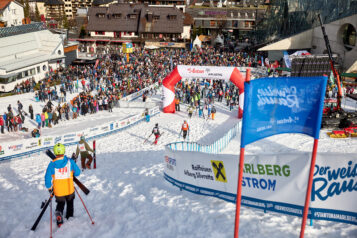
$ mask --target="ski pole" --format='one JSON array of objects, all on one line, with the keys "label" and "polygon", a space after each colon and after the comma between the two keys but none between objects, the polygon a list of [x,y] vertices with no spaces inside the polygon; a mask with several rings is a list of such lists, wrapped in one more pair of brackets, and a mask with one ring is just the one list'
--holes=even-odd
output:
[{"label": "ski pole", "polygon": [[52,238],[52,200],[51,198],[50,205],[50,238]]},{"label": "ski pole", "polygon": [[83,201],[76,188],[77,187],[74,187],[76,192],[80,199],[88,215],[90,219],[92,224],[94,225],[94,220],[93,222],[92,218],[89,213]]}]

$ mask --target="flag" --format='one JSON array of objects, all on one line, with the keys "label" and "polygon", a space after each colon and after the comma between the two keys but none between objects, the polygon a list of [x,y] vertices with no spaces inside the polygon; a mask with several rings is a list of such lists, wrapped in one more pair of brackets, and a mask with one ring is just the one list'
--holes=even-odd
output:
[{"label": "flag", "polygon": [[325,93],[327,81],[327,77],[281,77],[279,78],[264,78],[258,79],[245,83],[244,88],[245,89],[243,121],[241,139],[241,148],[248,144],[273,135],[285,133],[302,133],[318,139],[321,125],[322,113]]},{"label": "flag", "polygon": [[284,59],[285,65],[287,68],[291,68],[291,61],[289,57],[289,55],[287,51],[284,51]]}]

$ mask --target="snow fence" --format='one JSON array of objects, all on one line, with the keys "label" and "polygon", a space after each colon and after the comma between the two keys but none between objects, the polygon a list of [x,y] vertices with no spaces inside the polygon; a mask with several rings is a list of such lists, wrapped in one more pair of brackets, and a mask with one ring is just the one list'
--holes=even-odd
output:
[{"label": "snow fence", "polygon": [[[273,212],[302,217],[311,157],[311,153],[303,152],[291,153],[246,155],[245,160],[242,187],[242,205]],[[167,181],[183,190],[197,194],[216,197],[235,204],[236,200],[238,173],[239,155],[223,154],[217,154],[224,149],[234,134],[238,134],[239,127],[235,127],[224,136],[212,145],[204,146],[193,143],[180,142],[169,144],[165,147],[164,168],[164,177]],[[356,204],[357,182],[357,162],[355,154],[327,153],[318,152],[315,168],[308,219],[325,220],[357,225],[357,208]]]},{"label": "snow fence", "polygon": [[194,152],[211,153],[215,154],[219,153],[226,148],[233,138],[234,138],[239,134],[241,125],[241,122],[237,124],[231,129],[221,138],[210,145],[202,145],[195,142],[184,142],[186,141],[170,143],[166,145],[166,148],[171,150],[186,151]]}]

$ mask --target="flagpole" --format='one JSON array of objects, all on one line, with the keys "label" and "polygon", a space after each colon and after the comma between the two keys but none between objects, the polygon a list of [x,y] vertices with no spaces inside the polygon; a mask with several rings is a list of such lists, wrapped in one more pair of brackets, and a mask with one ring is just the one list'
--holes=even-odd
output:
[{"label": "flagpole", "polygon": [[314,141],[313,152],[310,166],[310,170],[308,183],[305,201],[303,216],[300,233],[300,238],[303,238],[308,214],[309,206],[311,195],[311,191],[313,179],[313,175],[315,166],[316,158],[318,143],[319,140],[318,139],[314,139]]},{"label": "flagpole", "polygon": [[[240,209],[241,205],[242,185],[243,174],[244,162],[244,158],[245,148],[241,146],[240,151],[239,171],[238,178],[237,190],[236,205],[235,223],[234,238],[238,238],[239,236],[239,225]],[[251,70],[249,67],[246,71],[246,76],[245,81],[248,82],[250,81],[251,71]]]},{"label": "flagpole", "polygon": [[242,185],[243,172],[244,162],[244,156],[245,148],[243,147],[244,148],[240,148],[240,154],[239,169],[238,180],[237,191],[236,206],[235,223],[235,227],[234,238],[238,238],[239,236],[239,225],[240,209],[241,203]]}]

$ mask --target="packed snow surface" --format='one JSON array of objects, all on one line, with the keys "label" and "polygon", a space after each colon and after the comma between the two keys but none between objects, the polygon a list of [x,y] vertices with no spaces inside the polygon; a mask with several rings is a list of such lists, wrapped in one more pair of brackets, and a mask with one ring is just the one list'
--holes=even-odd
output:
[{"label": "packed snow surface", "polygon": [[[185,106],[176,114],[160,114],[152,118],[149,123],[143,122],[119,133],[97,140],[97,169],[85,171],[77,178],[91,190],[88,196],[79,191],[95,223],[93,226],[80,200],[76,195],[74,217],[64,223],[61,228],[57,228],[53,219],[53,237],[77,238],[81,237],[92,238],[110,238],[115,237],[138,238],[177,237],[208,238],[233,237],[234,228],[235,204],[215,198],[193,194],[185,191],[181,191],[164,180],[163,171],[164,145],[168,143],[178,141],[178,135],[183,120],[188,118]],[[50,217],[48,208],[35,232],[29,230],[41,211],[40,205],[49,195],[44,185],[44,174],[50,159],[43,152],[29,157],[0,163],[0,237],[31,237],[50,237]],[[240,219],[240,237],[245,238],[251,237],[282,238],[298,237],[301,223],[301,218],[274,213],[265,213],[260,210],[242,207]],[[188,122],[191,128],[190,140],[204,144],[210,144],[219,138],[237,123],[237,109],[231,112],[222,103],[217,103],[217,114],[215,120],[204,120],[195,115]],[[247,154],[311,151],[313,139],[303,135],[284,135],[272,136],[246,147]],[[331,238],[344,237],[348,238],[357,237],[357,226],[323,221],[314,221],[312,226],[307,226],[304,237],[320,237]],[[336,140],[328,138],[324,129],[321,133],[318,151],[323,152],[357,153],[357,138],[351,138]],[[89,127],[112,120],[108,117],[124,118],[137,112],[124,109],[116,109],[112,115],[106,112],[79,118],[80,124]],[[155,123],[159,123],[160,130],[164,133],[157,146],[142,143],[150,134]],[[56,128],[44,130],[49,134],[76,130],[78,121],[63,121]],[[239,142],[238,135],[223,152],[237,155],[238,162]],[[30,102],[35,107],[31,94],[27,94],[20,97],[26,111]],[[5,108],[10,101],[15,104],[17,97],[1,98],[1,107]],[[68,157],[75,149],[74,145],[66,148]],[[0,137],[2,141],[10,140],[9,134]],[[160,94],[151,100],[159,100]],[[23,138],[19,132],[17,138]],[[54,212],[55,203],[51,204]]]}]

